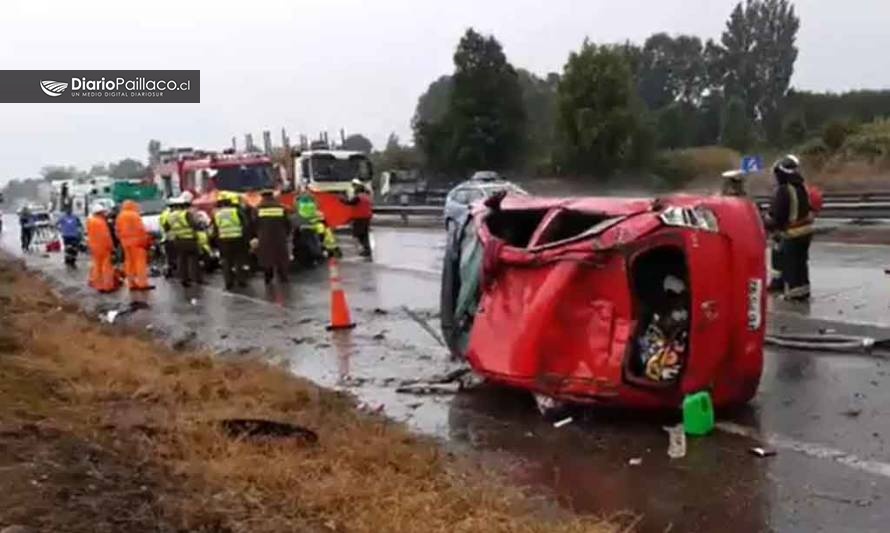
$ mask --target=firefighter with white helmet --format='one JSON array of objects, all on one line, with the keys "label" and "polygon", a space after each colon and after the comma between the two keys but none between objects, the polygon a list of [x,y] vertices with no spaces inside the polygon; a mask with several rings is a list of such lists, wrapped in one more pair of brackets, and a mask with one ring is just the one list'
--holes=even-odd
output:
[{"label": "firefighter with white helmet", "polygon": [[813,231],[814,216],[809,193],[800,170],[800,161],[797,156],[788,155],[777,161],[773,169],[776,181],[776,187],[766,220],[766,225],[776,243],[773,249],[773,270],[770,286],[771,290],[782,290],[786,299],[796,301],[809,300],[810,294],[808,260]]},{"label": "firefighter with white helmet", "polygon": [[197,240],[197,233],[199,229],[199,223],[194,213],[189,209],[192,199],[191,193],[185,191],[180,196],[168,218],[168,227],[165,231],[173,241],[173,247],[176,257],[176,269],[184,287],[188,287],[193,280],[202,283],[202,275],[199,266],[199,250]]}]

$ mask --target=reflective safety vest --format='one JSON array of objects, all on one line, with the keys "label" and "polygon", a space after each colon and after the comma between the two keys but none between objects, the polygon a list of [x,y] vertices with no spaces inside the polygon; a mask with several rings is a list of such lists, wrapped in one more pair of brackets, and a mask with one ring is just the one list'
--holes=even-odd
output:
[{"label": "reflective safety vest", "polygon": [[172,212],[170,215],[170,232],[174,240],[194,240],[196,237],[195,232],[188,220],[188,210],[182,210],[180,211]]},{"label": "reflective safety vest", "polygon": [[214,220],[218,230],[218,237],[223,240],[241,238],[243,235],[243,227],[237,209],[232,207],[218,209],[214,215]]},{"label": "reflective safety vest", "polygon": [[169,219],[172,211],[168,206],[159,214],[159,224],[161,236],[161,241],[166,241],[167,237],[165,228],[169,223]]},{"label": "reflective safety vest", "polygon": [[285,218],[285,211],[283,207],[277,206],[270,206],[268,207],[260,207],[258,210],[258,218]]},{"label": "reflective safety vest", "polygon": [[208,255],[212,255],[212,250],[210,246],[209,236],[206,231],[197,231],[196,233],[197,241],[199,248],[203,254]]},{"label": "reflective safety vest", "polygon": [[812,209],[805,215],[801,214],[800,203],[796,188],[789,184],[786,186],[788,191],[790,204],[789,209],[789,224],[787,229],[783,232],[783,236],[787,238],[792,238],[801,237],[813,233],[813,229],[814,215]]}]

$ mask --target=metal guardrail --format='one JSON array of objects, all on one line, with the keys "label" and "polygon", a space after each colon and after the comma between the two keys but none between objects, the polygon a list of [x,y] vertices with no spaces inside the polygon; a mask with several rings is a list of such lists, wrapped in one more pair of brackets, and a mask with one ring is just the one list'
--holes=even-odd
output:
[{"label": "metal guardrail", "polygon": [[439,206],[433,205],[396,206],[382,205],[374,205],[373,210],[374,214],[386,215],[409,216],[440,216],[443,214],[444,204]]}]

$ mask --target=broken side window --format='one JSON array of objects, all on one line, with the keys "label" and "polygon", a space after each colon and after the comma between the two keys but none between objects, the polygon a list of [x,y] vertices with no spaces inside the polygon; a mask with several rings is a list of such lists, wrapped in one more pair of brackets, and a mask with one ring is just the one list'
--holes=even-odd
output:
[{"label": "broken side window", "polygon": [[644,382],[665,384],[676,382],[688,356],[690,309],[689,277],[684,254],[681,249],[673,246],[660,246],[642,253],[633,260],[631,268],[632,289],[637,307],[638,328],[628,368],[632,377]]},{"label": "broken side window", "polygon": [[521,248],[527,247],[530,243],[532,237],[548,212],[547,208],[546,209],[527,210],[493,211],[485,218],[485,223],[492,235],[501,239],[511,246]]}]

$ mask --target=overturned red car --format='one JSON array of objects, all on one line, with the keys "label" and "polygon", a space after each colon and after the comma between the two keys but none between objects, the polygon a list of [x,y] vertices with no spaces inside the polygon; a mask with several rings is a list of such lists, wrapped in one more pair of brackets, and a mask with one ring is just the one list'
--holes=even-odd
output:
[{"label": "overturned red car", "polygon": [[443,272],[441,307],[443,332],[454,354],[465,358],[476,372],[493,382],[524,389],[554,400],[638,408],[678,408],[687,394],[708,390],[717,406],[739,405],[751,399],[758,387],[763,364],[765,252],[765,234],[757,206],[743,198],[720,196],[674,196],[656,199],[589,198],[563,199],[508,196],[477,205],[462,225],[449,236]]}]

